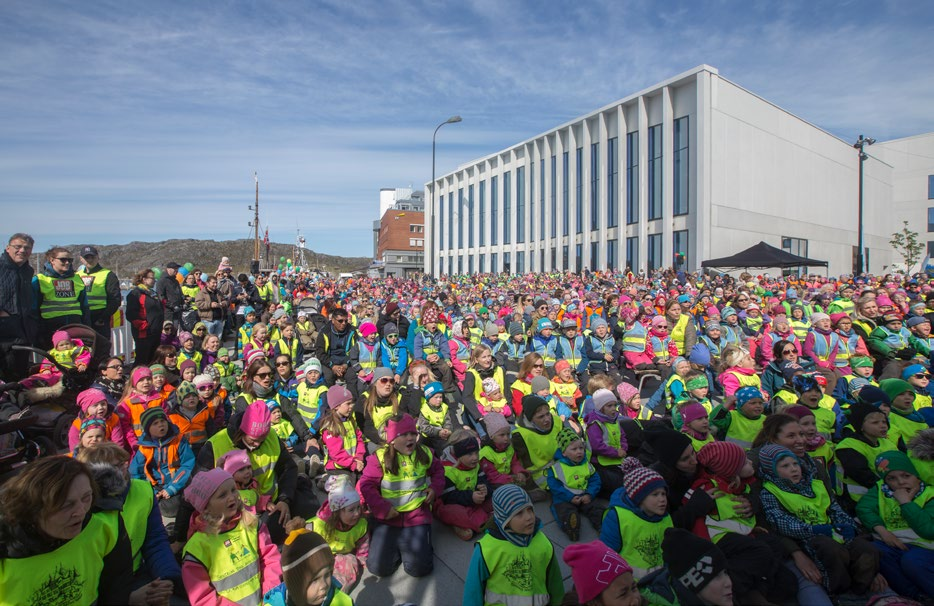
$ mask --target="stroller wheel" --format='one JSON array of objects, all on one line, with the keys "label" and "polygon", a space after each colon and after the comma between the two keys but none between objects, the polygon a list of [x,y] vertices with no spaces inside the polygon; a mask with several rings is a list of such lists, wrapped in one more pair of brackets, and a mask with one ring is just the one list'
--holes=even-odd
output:
[{"label": "stroller wheel", "polygon": [[28,461],[32,461],[38,458],[55,455],[58,451],[53,442],[47,436],[38,436],[28,442],[26,457]]},{"label": "stroller wheel", "polygon": [[69,431],[76,417],[75,415],[65,413],[57,418],[51,434],[51,440],[54,444],[54,447],[58,449],[68,449],[68,437]]}]

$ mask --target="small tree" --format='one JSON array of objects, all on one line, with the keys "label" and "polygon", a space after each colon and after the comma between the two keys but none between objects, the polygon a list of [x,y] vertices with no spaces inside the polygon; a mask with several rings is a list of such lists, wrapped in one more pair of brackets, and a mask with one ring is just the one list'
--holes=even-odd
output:
[{"label": "small tree", "polygon": [[912,267],[921,260],[924,247],[918,240],[918,233],[913,231],[908,228],[908,221],[903,221],[903,230],[893,233],[890,242],[891,247],[902,256],[906,266],[906,272],[910,272]]}]

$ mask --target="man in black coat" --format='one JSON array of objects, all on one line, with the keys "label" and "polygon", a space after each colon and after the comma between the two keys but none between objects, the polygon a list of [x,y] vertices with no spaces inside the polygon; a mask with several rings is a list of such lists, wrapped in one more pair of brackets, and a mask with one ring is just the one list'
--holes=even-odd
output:
[{"label": "man in black coat", "polygon": [[18,380],[24,378],[28,367],[28,354],[21,352],[12,352],[10,348],[13,344],[30,345],[34,342],[38,329],[38,320],[31,283],[35,271],[28,262],[35,240],[27,234],[18,233],[11,235],[7,246],[0,258],[0,377],[8,381]]},{"label": "man in black coat", "polygon": [[402,314],[398,304],[394,301],[387,304],[384,309],[380,311],[377,323],[377,328],[381,336],[385,338],[384,328],[387,323],[392,323],[396,325],[401,342],[405,344],[410,324],[410,320]]},{"label": "man in black coat", "polygon": [[162,300],[165,312],[165,319],[173,322],[177,326],[181,318],[181,314],[183,310],[184,297],[180,285],[175,277],[180,265],[174,262],[166,263],[166,270],[157,282],[155,289],[156,296]]}]

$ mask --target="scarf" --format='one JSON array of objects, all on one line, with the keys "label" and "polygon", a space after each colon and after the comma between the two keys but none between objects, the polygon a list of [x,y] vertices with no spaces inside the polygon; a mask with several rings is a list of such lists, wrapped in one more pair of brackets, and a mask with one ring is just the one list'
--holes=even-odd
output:
[{"label": "scarf", "polygon": [[275,389],[274,384],[268,388],[263,387],[263,386],[256,382],[253,382],[253,392],[256,397],[263,399],[268,399],[275,393]]},{"label": "scarf", "polygon": [[519,547],[528,547],[532,539],[542,528],[542,524],[540,520],[536,518],[535,528],[532,534],[526,535],[515,533],[503,527],[494,515],[493,519],[496,525],[496,528],[502,536],[502,538]]},{"label": "scarf", "polygon": [[[886,498],[894,499],[894,495],[892,489],[883,481],[881,484],[881,490],[883,494]],[[925,485],[923,481],[920,484],[918,491],[912,499],[912,501],[925,490]]]},{"label": "scarf", "polygon": [[112,396],[115,400],[119,400],[122,396],[125,386],[126,380],[125,378],[111,379],[100,377],[96,380],[96,383],[107,395]]}]

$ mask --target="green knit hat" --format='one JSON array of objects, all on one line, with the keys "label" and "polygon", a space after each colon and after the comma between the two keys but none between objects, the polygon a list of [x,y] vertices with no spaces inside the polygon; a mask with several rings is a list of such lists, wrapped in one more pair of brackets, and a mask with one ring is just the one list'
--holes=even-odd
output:
[{"label": "green knit hat", "polygon": [[198,395],[197,389],[193,383],[186,381],[182,381],[179,385],[176,391],[176,398],[180,405],[183,400],[189,396],[194,395]]},{"label": "green knit hat", "polygon": [[690,378],[686,383],[686,389],[690,391],[692,390],[705,388],[710,386],[706,375],[700,375]]},{"label": "green knit hat", "polygon": [[872,358],[865,356],[852,356],[849,361],[851,368],[862,368],[867,367],[871,368],[874,364]]},{"label": "green knit hat", "polygon": [[880,381],[879,386],[893,402],[897,397],[906,392],[914,392],[913,386],[906,381],[896,378],[890,378]]},{"label": "green knit hat", "polygon": [[581,440],[581,437],[568,427],[564,427],[558,434],[556,439],[559,450],[563,453],[568,446],[576,440]]},{"label": "green knit hat", "polygon": [[897,450],[892,450],[881,453],[875,461],[876,470],[880,477],[884,480],[888,473],[898,470],[906,472],[918,477],[920,477],[915,467],[907,455]]}]

